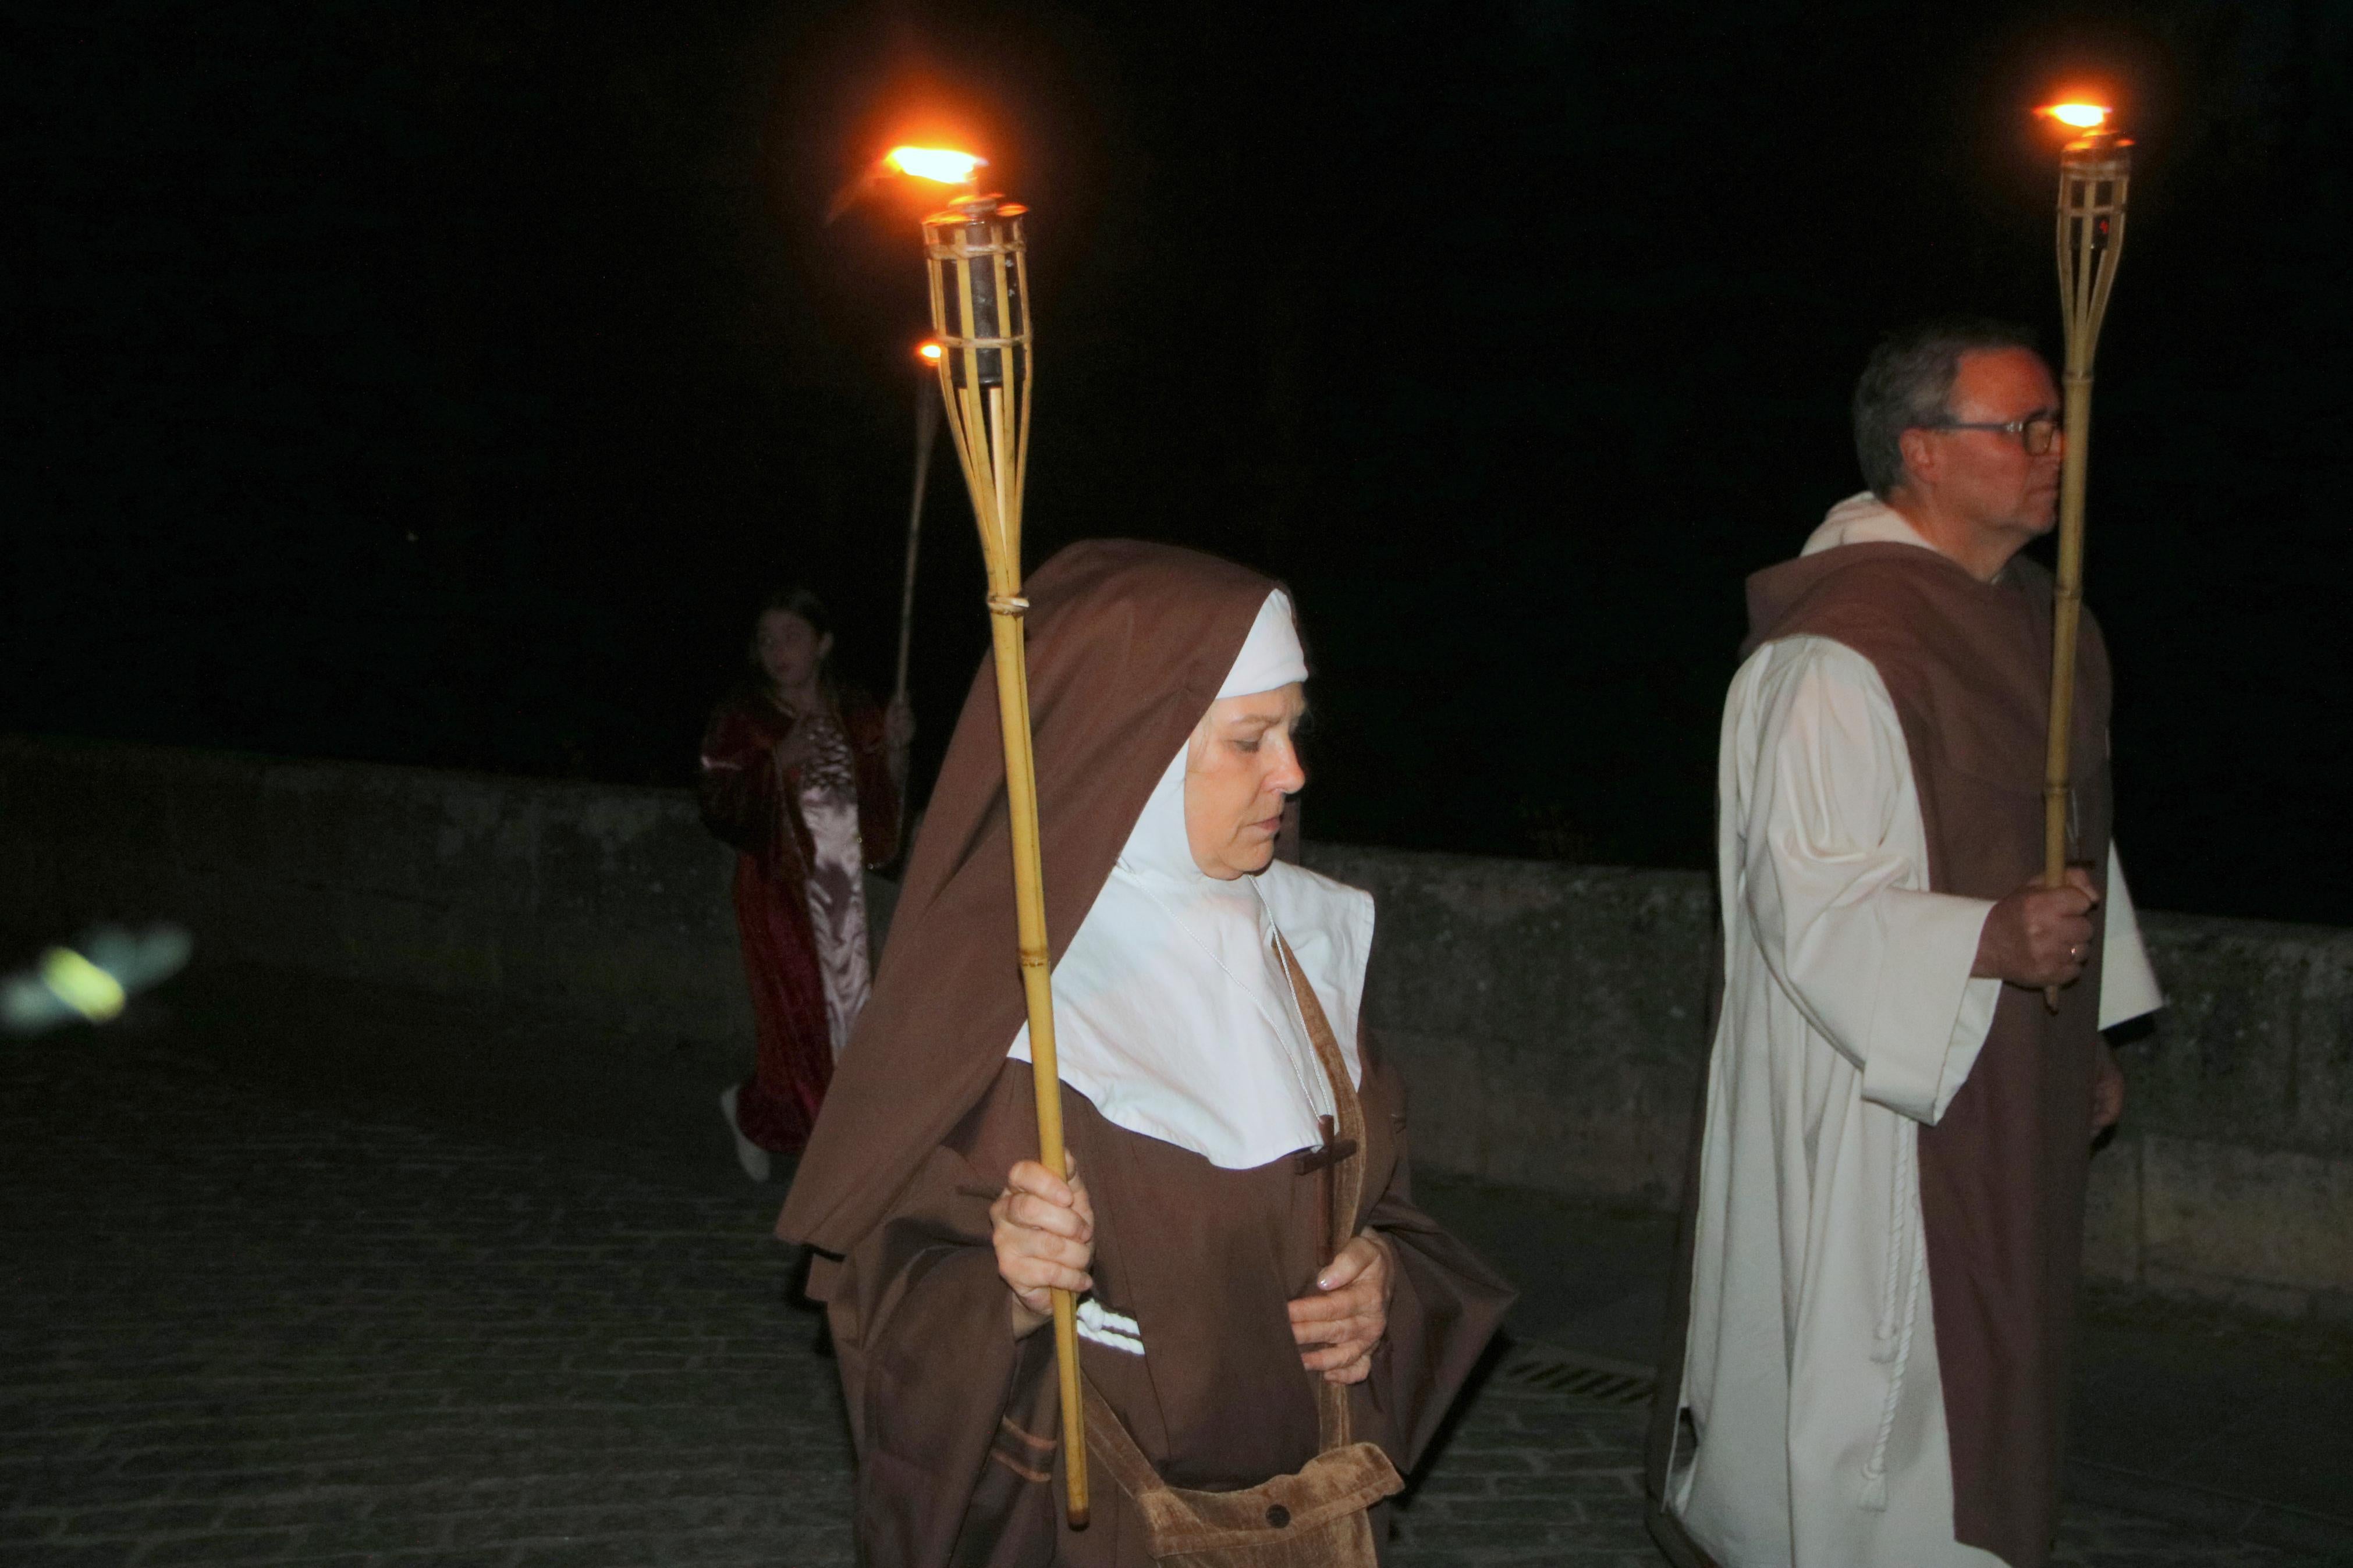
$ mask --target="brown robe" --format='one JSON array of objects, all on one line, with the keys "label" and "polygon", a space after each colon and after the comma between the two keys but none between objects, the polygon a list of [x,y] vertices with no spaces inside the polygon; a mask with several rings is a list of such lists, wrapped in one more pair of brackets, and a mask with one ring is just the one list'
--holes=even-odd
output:
[{"label": "brown robe", "polygon": [[[1014,1162],[1036,1157],[1029,1064],[1007,1061],[991,1090],[917,1174],[892,1217],[823,1280],[860,1454],[856,1523],[867,1563],[1146,1564],[1141,1517],[1097,1465],[1092,1525],[1073,1532],[1063,1519],[1056,1463],[1060,1420],[1050,1330],[1015,1342],[989,1237],[988,1202]],[[1099,1216],[1093,1299],[1139,1323],[1142,1357],[1082,1340],[1082,1366],[1166,1482],[1199,1490],[1238,1489],[1301,1468],[1319,1451],[1314,1375],[1302,1368],[1285,1303],[1313,1291],[1326,1228],[1324,1175],[1293,1155],[1247,1172],[1219,1169],[1193,1152],[1113,1125],[1065,1085],[1066,1132]],[[1366,1185],[1356,1220],[1391,1241],[1398,1268],[1387,1331],[1368,1379],[1350,1389],[1354,1435],[1380,1444],[1402,1471],[1416,1462],[1509,1301],[1509,1289],[1409,1202],[1399,1082],[1377,1062],[1365,1070]]]},{"label": "brown robe", "polygon": [[[1010,1166],[1038,1149],[1029,1066],[1005,1057],[1024,1014],[1014,954],[1010,868],[992,668],[976,677],[910,866],[881,973],[779,1222],[780,1234],[816,1246],[811,1291],[828,1301],[860,1460],[857,1503],[861,1560],[871,1564],[1141,1564],[1141,1521],[1098,1470],[1091,1528],[1069,1531],[1057,1499],[1059,1409],[1050,1331],[1015,1341],[986,1215]],[[1168,1482],[1201,1489],[1247,1487],[1303,1466],[1317,1448],[1315,1386],[1291,1336],[1285,1303],[1307,1292],[1324,1259],[1324,1177],[1289,1156],[1251,1171],[1224,1171],[1188,1151],[1112,1125],[1065,1084],[1066,1137],[1092,1194],[1099,1235],[1095,1296],[1141,1325],[1142,1358],[1082,1341],[1085,1368]],[[1029,688],[1037,751],[1050,934],[1057,959],[1077,931],[1154,785],[1215,694],[1273,583],[1232,564],[1165,546],[1098,541],[1065,549],[1029,583]],[[1409,1203],[1398,1080],[1367,1051],[1362,1089],[1367,1133],[1361,1219],[1394,1242],[1398,1272],[1387,1336],[1353,1402],[1359,1436],[1381,1443],[1402,1469],[1417,1458],[1508,1304],[1509,1289]]]},{"label": "brown robe", "polygon": [[[2052,1015],[2039,991],[2005,985],[1986,1043],[1940,1121],[1918,1131],[1921,1205],[1953,1473],[1956,1539],[2025,1568],[2047,1563],[2054,1531],[2090,1145],[2091,1092],[2099,1039],[2100,943]],[[1847,544],[1772,567],[1749,578],[1750,651],[1768,641],[1814,635],[1841,643],[1872,661],[1896,708],[1921,804],[1934,891],[1998,900],[2041,874],[2043,860],[2042,795],[2052,652],[2052,580],[2037,563],[2015,558],[1996,583],[1983,584],[1941,553],[1905,543]],[[2075,695],[2068,857],[2104,886],[2110,831],[2109,664],[2098,627],[2084,615]],[[1652,1495],[1662,1487],[1676,1369],[1669,1368],[1651,1447]],[[1673,1532],[1672,1521],[1653,1513],[1653,1529]],[[1688,1266],[1678,1300],[1688,1304]]]}]

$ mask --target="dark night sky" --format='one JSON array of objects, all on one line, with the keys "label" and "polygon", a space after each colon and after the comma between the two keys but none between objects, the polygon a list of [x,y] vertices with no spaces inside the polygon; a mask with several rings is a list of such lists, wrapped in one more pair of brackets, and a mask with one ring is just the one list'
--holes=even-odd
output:
[{"label": "dark night sky", "polygon": [[[1716,715],[1741,629],[1742,577],[1793,552],[1829,503],[1857,488],[1844,402],[1871,341],[1907,317],[1965,309],[2055,329],[2050,145],[2024,111],[2065,83],[2112,87],[2141,142],[2130,240],[2100,359],[2087,593],[2117,656],[2120,833],[2145,904],[2353,924],[2338,780],[2348,760],[2333,637],[2348,560],[2346,369],[2353,361],[2353,0],[2070,4],[1413,5],[1330,8],[778,3],[60,5],[14,50],[5,170],[20,207],[9,276],[19,395],[5,504],[15,605],[5,666],[11,727],[280,752],[678,784],[762,588],[801,577],[834,601],[849,671],[887,684],[916,380],[904,357],[923,320],[912,205],[876,204],[825,229],[826,197],[880,148],[923,132],[970,138],[1030,205],[1040,360],[1029,556],[1092,532],[1167,538],[1232,554],[1294,583],[1319,663],[1314,837],[1620,862],[1705,863]],[[985,639],[976,549],[951,468],[928,514],[916,696],[932,761]]]}]

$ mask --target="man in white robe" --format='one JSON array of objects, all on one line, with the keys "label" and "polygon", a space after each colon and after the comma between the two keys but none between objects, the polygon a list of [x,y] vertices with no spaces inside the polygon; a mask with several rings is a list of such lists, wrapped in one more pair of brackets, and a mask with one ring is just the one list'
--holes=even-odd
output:
[{"label": "man in white robe", "polygon": [[[1994,1565],[2006,1558],[1956,1540],[1955,1485],[1922,1212],[1918,1136],[1941,1120],[1977,1064],[2004,989],[2072,981],[2091,963],[2102,1029],[2160,1004],[2120,869],[2108,852],[2104,904],[2080,872],[2062,889],[2027,886],[1997,900],[1932,890],[1930,838],[1906,726],[1873,659],[1833,637],[1797,634],[1757,646],[1731,683],[1720,739],[1718,857],[1725,973],[1692,1197],[1688,1327],[1657,1476],[1669,1552],[1732,1568]],[[1876,489],[1835,506],[1803,553],[1891,545],[1941,552],[1981,584],[2000,581],[2015,551],[2051,526],[2059,459],[2055,393],[2042,361],[2008,332],[1968,327],[1914,333],[1882,349],[1857,395],[1858,445]],[[2085,1142],[2121,1113],[2122,1080],[2105,1045],[2097,1046]]]}]

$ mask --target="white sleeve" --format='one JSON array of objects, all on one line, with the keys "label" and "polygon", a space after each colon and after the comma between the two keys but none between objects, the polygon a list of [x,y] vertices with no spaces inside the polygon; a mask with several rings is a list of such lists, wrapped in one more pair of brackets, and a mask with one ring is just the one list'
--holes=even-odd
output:
[{"label": "white sleeve", "polygon": [[1816,1030],[1862,1069],[1863,1098],[1932,1125],[1966,1079],[1990,1027],[2001,982],[1970,977],[1989,901],[1927,891],[1926,839],[1900,721],[1873,666],[1844,645],[1808,637],[1770,646],[1754,658],[1772,661],[1754,673],[1755,768],[1743,802],[1743,896],[1767,967]]},{"label": "white sleeve", "polygon": [[2108,855],[2106,891],[2102,937],[2102,968],[2098,1026],[2103,1030],[2163,1007],[2164,999],[2141,936],[2136,910],[2113,841]]}]

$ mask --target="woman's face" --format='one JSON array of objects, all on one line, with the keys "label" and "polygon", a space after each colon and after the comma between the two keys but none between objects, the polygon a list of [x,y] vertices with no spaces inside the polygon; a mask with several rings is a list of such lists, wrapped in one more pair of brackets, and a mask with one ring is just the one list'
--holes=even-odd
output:
[{"label": "woman's face", "polygon": [[762,616],[755,630],[755,648],[759,664],[774,686],[788,690],[803,688],[814,679],[833,642],[829,634],[821,637],[807,621],[788,610],[770,610]]},{"label": "woman's face", "polygon": [[1303,683],[1294,682],[1271,691],[1219,700],[1207,711],[1189,742],[1184,782],[1185,816],[1189,847],[1198,868],[1208,877],[1226,881],[1261,870],[1271,862],[1286,798],[1303,788],[1306,779],[1295,748],[1295,733],[1306,709]]}]

